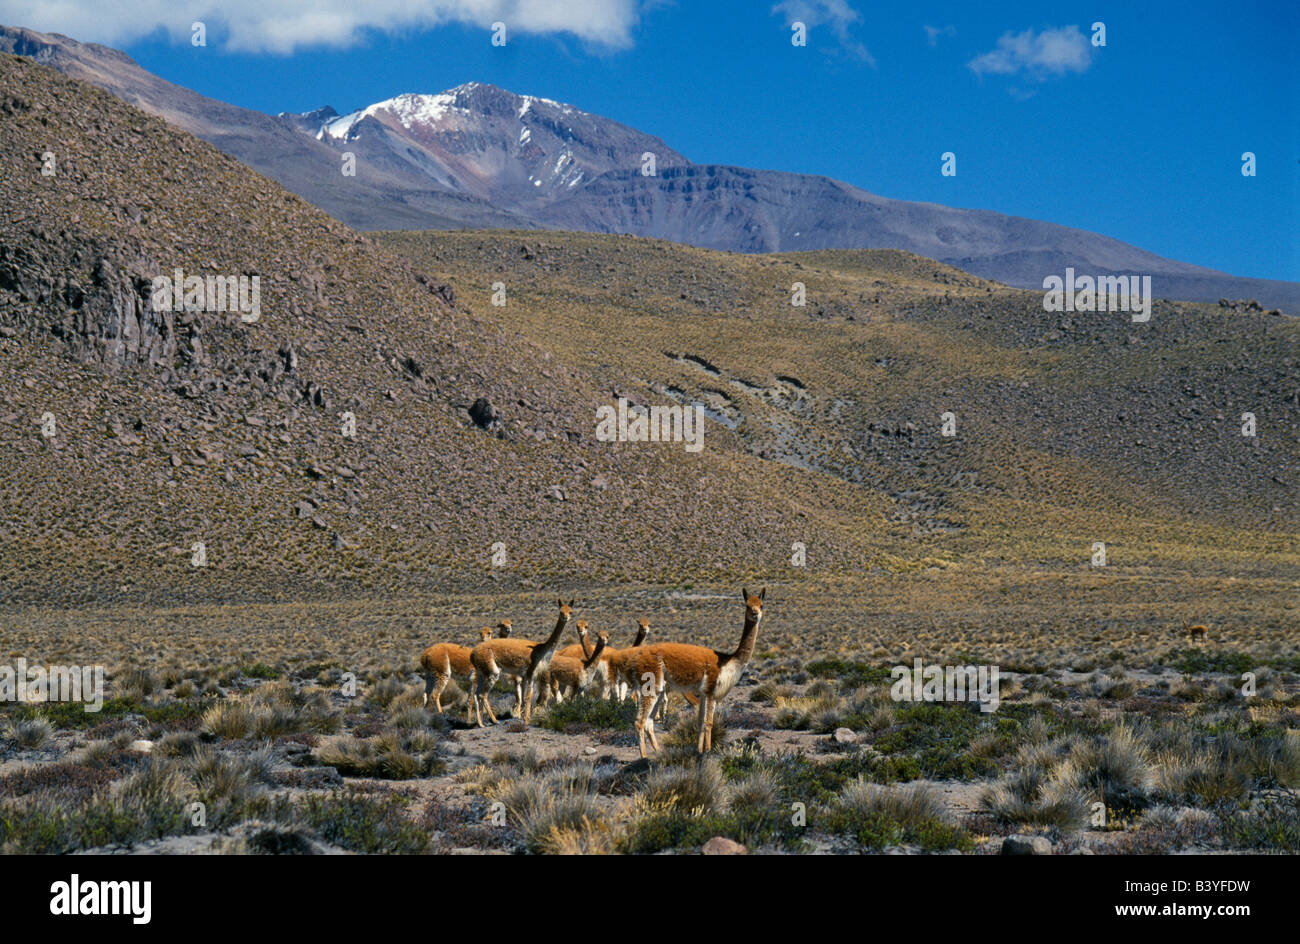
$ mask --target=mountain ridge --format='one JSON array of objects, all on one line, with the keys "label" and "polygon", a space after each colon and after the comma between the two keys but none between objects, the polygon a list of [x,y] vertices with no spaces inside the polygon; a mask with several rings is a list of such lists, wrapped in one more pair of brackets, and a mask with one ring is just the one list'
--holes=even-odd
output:
[{"label": "mountain ridge", "polygon": [[[1076,228],[979,209],[964,209],[886,198],[830,177],[690,162],[658,138],[573,106],[472,81],[434,95],[406,93],[339,115],[331,105],[305,113],[270,116],[222,103],[153,76],[120,51],[51,34],[0,25],[0,50],[16,52],[107,89],[216,145],[354,228],[366,230],[483,228],[562,229],[647,236],[738,253],[891,247],[914,252],[1015,287],[1041,289],[1045,276],[1062,275],[1067,267],[1092,275],[1151,275],[1156,296],[1201,301],[1257,299],[1266,307],[1300,313],[1300,283],[1240,277],[1160,256],[1116,239]],[[389,105],[403,99],[437,102],[447,107],[432,120],[400,122]],[[345,151],[356,155],[356,177],[342,177],[339,166]],[[648,150],[657,157],[654,176],[641,173],[641,154]],[[326,122],[347,130],[338,137],[323,133]]]}]

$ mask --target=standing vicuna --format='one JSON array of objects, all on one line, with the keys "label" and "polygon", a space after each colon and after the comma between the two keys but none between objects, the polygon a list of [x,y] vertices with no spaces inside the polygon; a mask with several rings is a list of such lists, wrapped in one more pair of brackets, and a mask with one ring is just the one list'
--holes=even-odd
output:
[{"label": "standing vicuna", "polygon": [[1206,640],[1208,629],[1204,624],[1191,625],[1185,620],[1183,621],[1185,634],[1193,641],[1199,638],[1202,641]]},{"label": "standing vicuna", "polygon": [[[587,677],[584,688],[599,682],[601,698],[608,699],[612,690],[616,689],[621,683],[618,673],[619,655],[629,650],[617,650],[607,646],[600,661],[593,666]],[[581,662],[591,655],[593,648],[589,639],[586,621],[579,620],[574,625],[579,638],[579,643],[567,646],[557,652],[555,657],[563,657]],[[648,620],[640,619],[638,625],[638,630],[634,641],[629,649],[639,646],[643,643],[649,628]],[[624,685],[624,698],[626,690]]]},{"label": "standing vicuna", "polygon": [[[601,663],[602,655],[606,648],[609,636],[607,631],[602,630],[597,635],[597,643],[593,650],[581,660],[558,654],[554,655],[547,670],[537,676],[540,691],[537,704],[540,708],[553,697],[557,703],[562,702],[566,695],[577,694],[586,688],[593,675],[593,668]],[[579,623],[579,627],[585,628],[585,624]]]},{"label": "standing vicuna", "polygon": [[650,626],[648,619],[640,618],[638,622],[635,638],[630,647],[611,651],[607,649],[604,657],[605,673],[602,690],[602,697],[607,697],[611,691],[616,699],[621,702],[627,699],[629,687],[623,673],[627,660],[633,656],[635,650],[642,646],[649,633]]},{"label": "standing vicuna", "polygon": [[550,636],[544,642],[533,642],[515,638],[486,640],[472,651],[471,660],[477,675],[477,684],[473,700],[476,720],[479,726],[484,726],[480,707],[485,708],[494,725],[498,721],[491,708],[488,694],[500,675],[504,673],[517,677],[522,685],[522,714],[525,725],[530,724],[534,677],[540,671],[546,669],[563,632],[572,616],[573,599],[568,605],[557,599],[559,611],[556,624]]},{"label": "standing vicuna", "polygon": [[[420,663],[425,680],[424,704],[426,708],[432,693],[436,711],[442,714],[441,695],[453,676],[468,677],[467,723],[469,722],[475,677],[475,672],[471,660],[472,648],[452,643],[441,643],[430,646],[421,654]],[[482,642],[491,638],[492,627],[484,627],[479,630]]]},{"label": "standing vicuna", "polygon": [[[556,651],[552,659],[553,667],[557,658],[562,658],[582,664],[592,653],[593,649],[588,636],[588,623],[584,620],[576,620],[573,627],[579,639],[578,643],[568,645]],[[544,673],[539,674],[537,681],[541,686],[541,692],[538,699],[547,698],[554,687],[550,685],[549,669]],[[602,668],[604,657],[602,656],[601,663],[597,663],[597,671]],[[594,673],[588,673],[588,680],[592,677]]]},{"label": "standing vicuna", "polygon": [[752,656],[762,615],[765,592],[764,587],[757,596],[751,596],[746,589],[741,591],[745,606],[744,629],[735,653],[720,652],[707,647],[675,643],[661,643],[641,647],[624,665],[624,678],[642,691],[636,724],[641,756],[646,757],[646,736],[656,752],[660,749],[654,731],[654,709],[670,690],[698,696],[699,732],[697,750],[702,754],[710,749],[714,711],[717,704],[733,687]]},{"label": "standing vicuna", "polygon": [[[629,659],[634,658],[636,650],[643,645],[650,631],[650,625],[648,619],[642,618],[638,620],[637,633],[631,646],[622,650],[606,650],[605,661],[606,673],[601,697],[607,697],[611,688],[618,701],[625,701],[630,691],[639,702],[641,685],[630,686],[625,674],[625,668]],[[658,712],[660,722],[666,719],[668,705],[666,696],[659,705]],[[684,696],[693,707],[698,705],[699,697],[692,692],[686,692]]]}]

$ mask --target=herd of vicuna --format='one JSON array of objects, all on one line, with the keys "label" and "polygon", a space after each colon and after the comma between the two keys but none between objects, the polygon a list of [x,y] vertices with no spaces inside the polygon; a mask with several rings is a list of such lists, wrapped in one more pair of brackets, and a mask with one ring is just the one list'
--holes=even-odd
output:
[{"label": "herd of vicuna", "polygon": [[481,642],[472,648],[450,643],[432,645],[421,654],[420,665],[426,681],[424,704],[432,697],[436,711],[442,712],[441,695],[452,677],[468,679],[467,724],[472,716],[483,727],[482,711],[496,724],[488,694],[503,675],[513,683],[515,698],[514,714],[529,725],[535,692],[539,706],[597,686],[602,698],[637,699],[638,711],[635,725],[642,757],[646,757],[646,741],[656,750],[660,749],[653,726],[656,709],[662,714],[668,693],[679,692],[697,708],[699,730],[697,749],[702,754],[710,749],[715,706],[731,690],[752,656],[763,611],[765,588],[755,596],[743,589],[744,628],[735,652],[720,652],[708,647],[681,643],[645,643],[650,623],[640,619],[633,645],[620,650],[608,647],[609,632],[599,631],[593,644],[585,620],[574,623],[579,642],[555,652],[566,627],[571,623],[574,601],[557,600],[558,617],[550,636],[540,643],[512,637],[509,619],[496,625],[480,629]]}]

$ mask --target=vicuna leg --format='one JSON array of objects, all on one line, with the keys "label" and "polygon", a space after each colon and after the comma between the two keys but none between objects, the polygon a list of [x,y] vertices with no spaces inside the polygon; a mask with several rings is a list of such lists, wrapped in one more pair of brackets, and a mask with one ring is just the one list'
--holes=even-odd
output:
[{"label": "vicuna leg", "polygon": [[469,698],[469,708],[467,708],[467,722],[468,724],[471,711],[477,719],[477,725],[481,727],[485,725],[483,725],[480,707],[480,703],[482,679],[480,679],[477,685],[468,692]]},{"label": "vicuna leg", "polygon": [[526,726],[531,723],[531,716],[532,702],[534,693],[533,688],[533,677],[530,675],[523,684],[523,719]]},{"label": "vicuna leg", "polygon": [[[442,713],[441,696],[446,687],[450,681],[450,675],[439,673],[436,678],[433,690],[433,695],[436,709],[438,713]],[[426,695],[426,707],[427,705],[427,693]]]},{"label": "vicuna leg", "polygon": [[479,706],[486,710],[493,724],[497,724],[498,720],[492,710],[488,694],[498,678],[498,672],[488,676],[481,677],[476,687],[475,708],[479,726],[484,726],[482,720]]},{"label": "vicuna leg", "polygon": [[699,699],[697,713],[698,729],[697,752],[703,754],[706,749],[706,735],[707,731],[706,722],[706,714],[708,702],[707,697]]},{"label": "vicuna leg", "polygon": [[476,671],[471,671],[466,692],[467,703],[466,724],[470,724],[471,715],[476,699]]},{"label": "vicuna leg", "polygon": [[640,755],[643,759],[647,757],[646,744],[646,734],[648,727],[653,725],[651,713],[656,699],[652,696],[640,694],[638,704],[638,712],[635,726],[639,742]]},{"label": "vicuna leg", "polygon": [[705,751],[711,751],[711,742],[714,718],[714,714],[717,703],[716,699],[712,698],[707,698],[707,709],[705,713],[705,723],[704,727],[705,741]]},{"label": "vicuna leg", "polygon": [[425,683],[425,687],[423,701],[423,706],[427,707],[430,695],[434,688],[435,684],[435,677],[433,673],[427,673],[424,675]]},{"label": "vicuna leg", "polygon": [[657,701],[666,698],[666,692],[661,690],[656,697],[647,699],[651,705],[651,710],[648,716],[646,730],[653,750],[658,753],[660,749],[655,732],[654,707]]}]

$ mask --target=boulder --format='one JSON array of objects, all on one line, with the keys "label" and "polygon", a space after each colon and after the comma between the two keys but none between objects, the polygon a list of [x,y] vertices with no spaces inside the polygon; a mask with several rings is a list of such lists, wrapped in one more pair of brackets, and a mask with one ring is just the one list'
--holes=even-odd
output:
[{"label": "boulder", "polygon": [[706,842],[702,848],[702,855],[748,855],[748,849],[743,845],[728,838],[716,836]]},{"label": "boulder", "polygon": [[500,426],[501,416],[499,412],[487,398],[479,397],[469,408],[469,416],[476,426],[483,429],[491,429]]},{"label": "boulder", "polygon": [[1002,855],[1053,855],[1053,845],[1045,836],[1016,835],[1005,838],[1000,849]]}]

